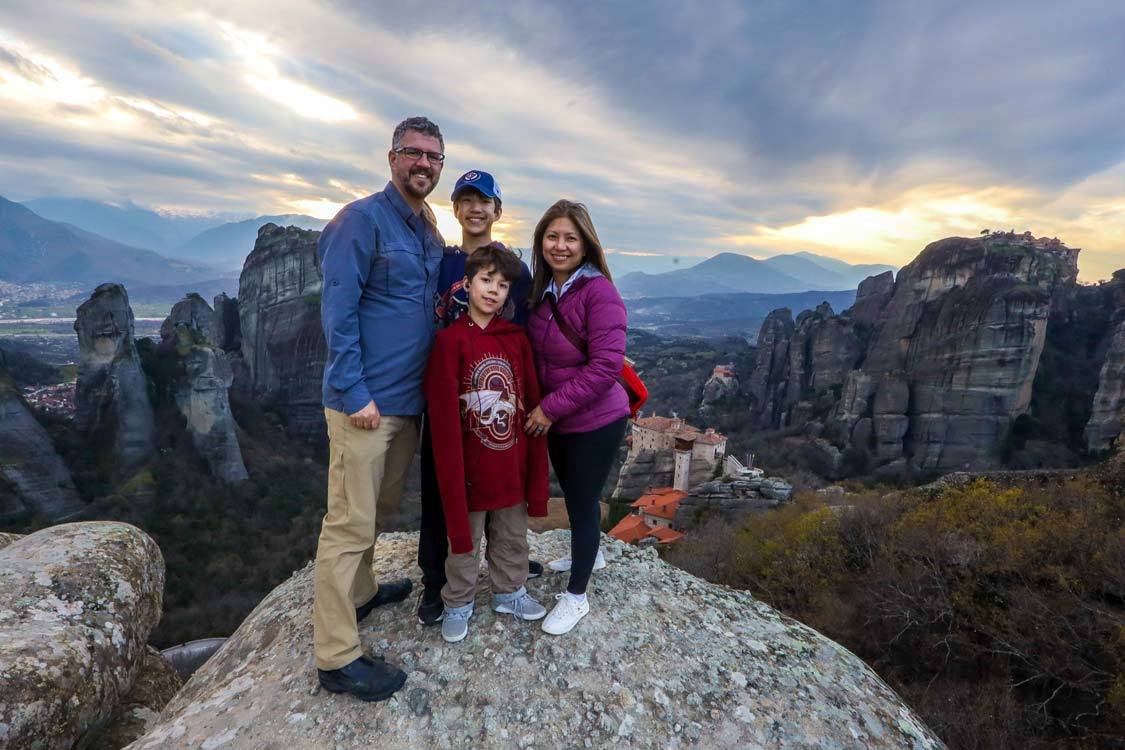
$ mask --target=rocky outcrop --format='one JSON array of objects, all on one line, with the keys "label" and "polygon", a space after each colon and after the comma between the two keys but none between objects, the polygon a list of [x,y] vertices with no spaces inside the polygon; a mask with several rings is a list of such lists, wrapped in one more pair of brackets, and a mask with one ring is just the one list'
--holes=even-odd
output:
[{"label": "rocky outcrop", "polygon": [[[271,593],[165,709],[158,724],[129,748],[136,750],[201,747],[234,750],[267,747],[318,748],[455,748],[606,747],[617,744],[639,748],[714,747],[797,748],[939,748],[943,745],[868,667],[844,648],[741,592],[707,583],[661,561],[654,552],[602,538],[609,566],[595,574],[591,612],[568,637],[546,636],[537,625],[493,614],[483,590],[466,641],[446,645],[435,630],[418,627],[409,602],[377,610],[360,626],[363,644],[408,671],[407,684],[393,699],[372,705],[317,689],[311,642],[312,565],[307,567]],[[412,534],[382,535],[372,565],[383,576],[407,575],[416,569],[417,536]],[[548,560],[569,550],[569,532],[557,531],[531,537],[531,556]],[[560,577],[549,576],[529,582],[531,592],[546,602],[562,585]]]},{"label": "rocky outcrop", "polygon": [[105,726],[88,737],[84,743],[85,750],[119,750],[141,736],[156,723],[160,713],[167,704],[183,686],[184,682],[175,669],[158,651],[150,646],[145,649],[140,667],[129,691],[116,707]]},{"label": "rocky outcrop", "polygon": [[761,338],[770,343],[770,351],[759,350],[759,363],[750,379],[762,403],[752,415],[761,426],[799,428],[813,438],[805,454],[823,475],[835,478],[851,473],[982,469],[999,463],[1018,416],[1028,413],[1053,298],[1073,288],[1077,272],[1077,251],[1048,241],[1008,233],[979,238],[951,238],[931,244],[894,279],[889,272],[863,281],[853,308],[837,316],[825,305],[800,315],[788,342],[763,326]]},{"label": "rocky outcrop", "polygon": [[1094,398],[1091,416],[1085,429],[1088,452],[1099,453],[1112,450],[1125,430],[1125,318],[1117,326],[1113,335],[1100,373],[1099,386]]},{"label": "rocky outcrop", "polygon": [[320,301],[322,282],[316,256],[318,232],[267,224],[260,228],[254,249],[246,259],[240,278],[238,302],[242,347],[248,383],[239,385],[256,400],[281,411],[294,431],[316,441],[325,439],[321,387],[326,351],[320,320]]},{"label": "rocky outcrop", "polygon": [[154,424],[147,380],[141,366],[134,340],[134,319],[125,288],[118,284],[102,284],[96,288],[91,297],[78,308],[74,326],[79,342],[75,426],[99,452],[98,463],[121,476],[154,458]]},{"label": "rocky outcrop", "polygon": [[783,425],[791,421],[794,409],[802,402],[812,403],[818,395],[842,386],[849,373],[861,356],[860,345],[849,320],[835,316],[830,305],[826,301],[813,310],[802,311],[798,317],[788,349],[788,360],[784,375],[785,391],[779,410]]},{"label": "rocky outcrop", "polygon": [[224,293],[217,295],[214,299],[214,305],[208,337],[209,342],[212,346],[225,352],[241,352],[242,342],[241,326],[239,316],[238,298],[232,299]]},{"label": "rocky outcrop", "polygon": [[761,511],[775,508],[791,498],[793,489],[791,485],[778,477],[758,477],[729,481],[715,480],[691,487],[690,494],[679,502],[673,524],[673,528],[684,531],[691,530],[701,523],[718,517],[731,524],[738,523],[749,511]]},{"label": "rocky outcrop", "polygon": [[11,533],[0,532],[0,550],[11,544],[20,538],[22,538],[22,535]]},{"label": "rocky outcrop", "polygon": [[879,321],[883,309],[893,296],[894,292],[894,274],[891,270],[881,274],[869,277],[860,283],[857,290],[856,298],[849,312],[849,317],[852,322],[858,325],[872,327]]},{"label": "rocky outcrop", "polygon": [[734,373],[732,366],[718,366],[703,386],[700,406],[702,411],[706,412],[713,409],[717,404],[738,394],[739,390],[739,382]]},{"label": "rocky outcrop", "polygon": [[781,308],[771,312],[762,323],[757,339],[757,350],[753,369],[748,379],[747,389],[752,399],[751,408],[751,421],[760,426],[776,426],[779,420],[780,399],[784,394],[787,382],[786,376],[789,344],[795,329],[791,311],[787,308]]},{"label": "rocky outcrop", "polygon": [[156,543],[137,528],[122,523],[98,522],[53,526],[17,540],[0,551],[0,746],[16,748],[73,748],[87,731],[105,721],[133,682],[142,661],[148,636],[160,617],[164,579],[164,562]]},{"label": "rocky outcrop", "polygon": [[171,315],[162,324],[160,355],[176,360],[170,369],[174,373],[169,389],[176,406],[184,418],[196,451],[207,463],[213,476],[226,483],[235,483],[246,479],[248,475],[243,460],[229,401],[228,392],[233,380],[233,372],[224,352],[212,346],[208,339],[213,319],[212,310],[199,295],[190,294],[172,307]]},{"label": "rocky outcrop", "polygon": [[0,519],[26,513],[31,513],[52,521],[66,520],[79,514],[85,507],[77,492],[70,472],[57,453],[48,434],[31,413],[13,382],[9,379],[0,353]]},{"label": "rocky outcrop", "polygon": [[616,500],[635,499],[641,496],[653,487],[669,487],[674,485],[675,466],[674,453],[643,450],[628,455],[619,472],[618,479],[611,497]]}]

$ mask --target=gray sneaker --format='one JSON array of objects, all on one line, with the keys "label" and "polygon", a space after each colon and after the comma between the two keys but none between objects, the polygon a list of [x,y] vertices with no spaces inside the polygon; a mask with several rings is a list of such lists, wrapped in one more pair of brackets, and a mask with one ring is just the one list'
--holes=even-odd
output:
[{"label": "gray sneaker", "polygon": [[493,601],[493,610],[499,613],[510,614],[520,619],[531,621],[543,618],[547,612],[546,608],[529,595],[525,587],[522,587],[514,593],[495,595]]},{"label": "gray sneaker", "polygon": [[442,620],[442,636],[445,641],[451,643],[463,640],[468,635],[468,620],[472,617],[474,605],[471,603],[461,607],[451,608],[447,606],[444,610]]}]

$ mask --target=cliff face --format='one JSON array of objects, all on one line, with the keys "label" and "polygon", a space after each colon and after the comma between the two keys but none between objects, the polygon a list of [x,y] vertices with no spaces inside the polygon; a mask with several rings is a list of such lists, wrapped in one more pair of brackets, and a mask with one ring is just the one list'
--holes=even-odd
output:
[{"label": "cliff face", "polygon": [[276,406],[286,417],[292,430],[313,439],[324,439],[324,423],[321,402],[321,385],[326,352],[320,321],[320,298],[322,282],[316,258],[318,232],[266,224],[259,231],[255,247],[245,261],[239,284],[238,310],[242,357],[246,370],[246,382],[235,385],[264,404]]},{"label": "cliff face", "polygon": [[79,359],[76,392],[76,428],[90,438],[90,443],[103,451],[101,459],[122,474],[136,468],[154,457],[154,423],[148,388],[134,341],[134,319],[125,288],[118,284],[104,284],[97,287],[89,299],[78,308],[75,326],[79,342]]},{"label": "cliff face", "polygon": [[[1025,237],[1005,234],[973,239],[949,238],[931,244],[893,280],[887,273],[862,282],[854,307],[838,316],[825,305],[799,317],[787,342],[782,325],[768,319],[760,336],[759,363],[751,377],[758,402],[751,417],[762,427],[802,427],[824,438],[817,449],[833,473],[880,471],[887,473],[987,468],[1002,461],[1017,418],[1028,413],[1053,303],[1075,289],[1077,251]],[[787,310],[774,313],[784,320]]]},{"label": "cliff face", "polygon": [[1099,289],[1108,302],[1104,306],[1112,309],[1108,321],[1105,342],[1097,348],[1105,352],[1102,366],[1099,373],[1097,390],[1092,403],[1090,417],[1084,431],[1088,452],[1099,453],[1121,447],[1120,435],[1125,431],[1125,269],[1114,274],[1114,279]]},{"label": "cliff face", "polygon": [[777,426],[780,419],[780,396],[785,392],[789,344],[795,329],[791,311],[787,308],[780,308],[771,312],[763,322],[757,340],[757,352],[753,368],[748,380],[748,391],[752,399],[751,411],[752,421],[757,424]]},{"label": "cliff face", "polygon": [[0,353],[0,519],[25,512],[31,512],[53,521],[65,520],[81,512],[85,506],[77,494],[70,472],[56,452],[49,435],[30,412],[15,386],[9,378]]},{"label": "cliff face", "polygon": [[[273,591],[165,709],[160,721],[130,749],[221,747],[227,750],[268,747],[317,748],[419,748],[606,747],[616,744],[638,748],[714,747],[797,748],[939,748],[943,745],[863,662],[835,643],[743,593],[707,583],[660,561],[654,552],[602,538],[609,566],[595,574],[591,612],[568,637],[545,635],[536,625],[492,613],[487,590],[481,591],[468,638],[457,644],[445,644],[436,630],[417,626],[411,601],[376,610],[359,628],[363,645],[406,669],[408,681],[396,698],[372,705],[317,689],[311,642],[312,565]],[[406,575],[416,568],[417,535],[384,533],[375,549],[373,565],[382,578]],[[569,549],[568,531],[531,535],[531,556],[548,560]],[[529,581],[528,589],[545,602],[562,586],[561,575]]]},{"label": "cliff face", "polygon": [[233,372],[224,352],[212,346],[208,340],[213,321],[212,310],[202,298],[192,294],[176,304],[161,328],[162,340],[159,355],[175,360],[170,370],[174,373],[169,389],[177,408],[184,417],[196,451],[207,462],[213,476],[228,484],[241,481],[247,478],[227,393],[233,380]]}]

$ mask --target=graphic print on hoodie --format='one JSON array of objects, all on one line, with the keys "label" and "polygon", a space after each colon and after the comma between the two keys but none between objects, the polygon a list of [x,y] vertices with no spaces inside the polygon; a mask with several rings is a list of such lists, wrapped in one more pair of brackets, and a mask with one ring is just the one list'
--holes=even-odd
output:
[{"label": "graphic print on hoodie", "polygon": [[425,386],[439,486],[452,553],[470,553],[473,548],[468,518],[469,512],[496,510],[527,502],[530,516],[546,516],[548,495],[546,438],[527,436],[522,430],[528,411],[539,403],[539,390],[529,342],[522,328],[496,316],[483,330],[465,315],[437,334],[426,374]]}]

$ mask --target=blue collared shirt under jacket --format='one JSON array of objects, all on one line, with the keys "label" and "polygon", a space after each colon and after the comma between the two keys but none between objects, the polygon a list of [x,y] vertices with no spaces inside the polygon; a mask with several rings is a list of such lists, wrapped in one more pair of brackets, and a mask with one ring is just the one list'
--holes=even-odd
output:
[{"label": "blue collared shirt under jacket", "polygon": [[317,245],[323,280],[321,318],[328,349],[323,379],[323,406],[352,415],[373,399],[381,414],[399,416],[420,415],[424,407],[422,384],[426,363],[436,333],[434,302],[444,244],[439,235],[410,208],[391,182],[383,191],[350,203],[324,228]]}]

